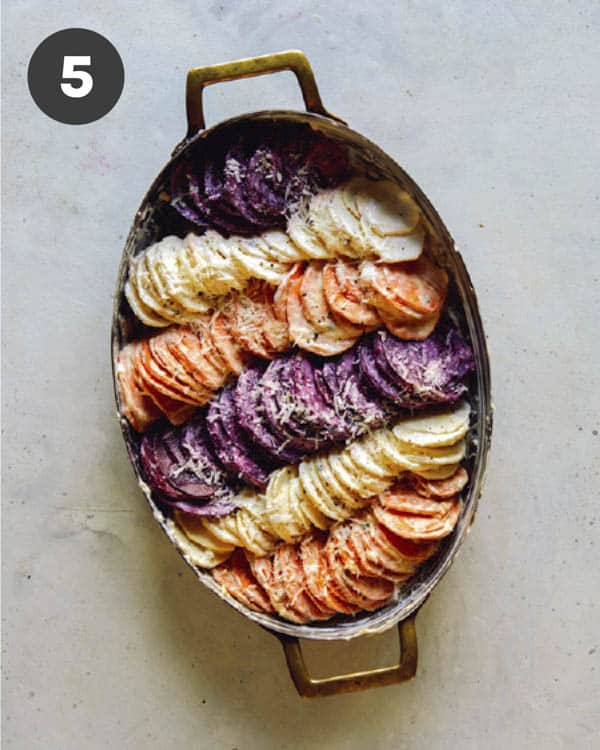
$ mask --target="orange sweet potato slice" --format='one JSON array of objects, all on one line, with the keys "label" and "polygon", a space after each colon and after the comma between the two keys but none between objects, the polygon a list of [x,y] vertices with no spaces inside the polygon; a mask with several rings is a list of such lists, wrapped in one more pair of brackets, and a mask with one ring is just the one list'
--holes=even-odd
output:
[{"label": "orange sweet potato slice", "polygon": [[330,574],[324,549],[324,542],[315,534],[311,534],[303,539],[300,545],[300,558],[305,574],[308,589],[314,600],[333,612],[351,614],[359,610],[347,604],[332,591],[329,585]]},{"label": "orange sweet potato slice", "polygon": [[193,376],[196,381],[209,392],[215,391],[223,385],[226,375],[217,365],[212,362],[210,354],[212,345],[204,334],[204,329],[199,330],[200,336],[186,327],[181,330],[181,338],[176,346],[170,346],[173,354]]},{"label": "orange sweet potato slice", "polygon": [[147,341],[154,361],[166,372],[171,376],[172,380],[170,381],[174,388],[190,399],[194,403],[200,405],[206,403],[207,392],[183,366],[176,357],[172,354],[171,345],[178,340],[177,334],[169,331],[153,337]]},{"label": "orange sweet potato slice", "polygon": [[305,268],[300,285],[300,294],[303,314],[314,330],[321,332],[325,332],[329,330],[331,326],[331,321],[329,315],[329,308],[324,293],[322,271],[324,264],[322,261],[311,261]]},{"label": "orange sweet potato slice", "polygon": [[231,570],[233,574],[236,578],[246,598],[250,603],[250,608],[263,613],[270,613],[274,611],[270,601],[266,593],[255,577],[244,554],[238,549],[233,554],[228,562]]},{"label": "orange sweet potato slice", "polygon": [[317,331],[306,318],[303,311],[301,296],[301,278],[291,278],[289,282],[286,296],[287,308],[287,317],[291,339],[301,348],[319,355],[329,357],[343,352],[354,344],[358,336],[344,338],[326,333]]},{"label": "orange sweet potato slice", "polygon": [[381,323],[380,318],[377,312],[366,300],[366,296],[363,289],[359,285],[359,274],[356,266],[341,260],[336,263],[328,263],[323,268],[323,288],[328,307],[339,317],[353,324],[366,328],[375,328]]},{"label": "orange sweet potato slice", "polygon": [[234,338],[231,331],[230,322],[226,314],[222,311],[219,311],[214,314],[209,326],[212,340],[216,349],[221,357],[225,362],[229,370],[236,375],[240,375],[246,363],[246,359],[241,348]]},{"label": "orange sweet potato slice", "polygon": [[265,313],[264,309],[250,296],[246,294],[240,294],[233,303],[232,330],[233,335],[243,349],[263,359],[270,359],[271,355],[267,346],[263,333],[263,328]]},{"label": "orange sweet potato slice", "polygon": [[252,572],[265,591],[275,611],[281,616],[288,620],[302,624],[306,622],[305,618],[289,606],[287,602],[287,595],[285,587],[285,582],[275,569],[274,557],[270,556],[259,557],[255,557],[247,552],[247,558]]},{"label": "orange sweet potato slice", "polygon": [[456,499],[450,506],[444,515],[430,516],[424,516],[407,513],[399,513],[388,510],[377,502],[373,506],[373,514],[380,523],[396,535],[415,540],[434,540],[443,538],[451,533],[458,519],[461,505],[460,500]]},{"label": "orange sweet potato slice", "polygon": [[134,342],[127,345],[120,351],[116,368],[116,374],[121,400],[121,406],[122,412],[136,432],[143,432],[146,428],[160,417],[161,413],[155,404],[142,389],[139,384],[134,365],[136,351],[139,346],[139,342]]},{"label": "orange sweet potato slice", "polygon": [[421,516],[426,516],[442,518],[448,513],[452,504],[452,500],[446,500],[430,499],[413,492],[402,489],[391,488],[379,496],[378,501],[383,507],[394,512],[405,513]]},{"label": "orange sweet potato slice", "polygon": [[415,474],[411,474],[408,478],[408,480],[419,494],[428,497],[448,498],[458,494],[466,485],[468,481],[468,473],[461,465],[455,473],[447,479],[439,480],[427,480]]},{"label": "orange sweet potato slice", "polygon": [[380,308],[379,313],[382,321],[386,328],[395,336],[403,340],[424,340],[434,331],[439,319],[439,312],[429,317],[424,317],[419,321],[407,321],[406,318],[399,318],[395,315],[391,315],[386,311]]},{"label": "orange sweet potato slice", "polygon": [[326,619],[331,615],[324,612],[314,601],[307,590],[306,580],[298,551],[296,545],[290,544],[282,544],[276,550],[274,556],[274,566],[275,576],[279,575],[284,582],[288,606],[307,622],[319,619]]},{"label": "orange sweet potato slice", "polygon": [[179,383],[172,377],[170,373],[160,366],[153,356],[148,341],[144,339],[141,343],[140,353],[137,359],[137,363],[142,380],[149,392],[149,396],[156,392],[171,399],[176,402],[183,402],[194,406],[197,405],[197,401],[189,397],[180,387]]},{"label": "orange sweet potato slice", "polygon": [[371,283],[374,291],[384,300],[393,307],[398,306],[405,306],[414,311],[423,315],[429,316],[439,311],[445,299],[448,282],[448,277],[446,272],[434,264],[427,256],[423,255],[417,260],[405,263],[375,265],[375,271]]}]

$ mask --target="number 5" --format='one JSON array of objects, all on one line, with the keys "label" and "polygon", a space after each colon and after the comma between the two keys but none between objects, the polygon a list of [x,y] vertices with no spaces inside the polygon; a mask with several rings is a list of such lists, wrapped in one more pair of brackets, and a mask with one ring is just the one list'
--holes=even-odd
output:
[{"label": "number 5", "polygon": [[80,80],[80,85],[76,86],[70,83],[61,82],[61,88],[64,94],[72,98],[81,98],[87,96],[93,88],[94,80],[89,72],[75,69],[75,65],[84,66],[91,66],[91,56],[64,56],[63,61],[62,79]]}]

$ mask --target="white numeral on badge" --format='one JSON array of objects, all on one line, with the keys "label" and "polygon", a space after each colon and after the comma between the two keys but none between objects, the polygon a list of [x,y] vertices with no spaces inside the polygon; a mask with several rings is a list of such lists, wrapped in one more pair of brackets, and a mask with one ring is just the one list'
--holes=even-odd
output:
[{"label": "white numeral on badge", "polygon": [[63,65],[62,78],[80,81],[80,85],[75,86],[71,83],[61,82],[61,88],[64,94],[72,98],[82,98],[89,94],[93,87],[94,82],[91,75],[88,71],[80,70],[76,70],[75,66],[85,66],[89,67],[91,64],[91,56],[74,56],[68,55],[63,57]]}]

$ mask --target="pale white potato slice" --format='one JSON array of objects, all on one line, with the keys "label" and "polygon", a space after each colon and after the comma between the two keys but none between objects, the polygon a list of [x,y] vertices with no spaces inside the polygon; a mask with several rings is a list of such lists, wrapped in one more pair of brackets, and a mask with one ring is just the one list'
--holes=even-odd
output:
[{"label": "pale white potato slice", "polygon": [[[450,444],[465,436],[469,429],[470,409],[468,402],[462,400],[453,410],[441,413],[416,416],[399,421],[393,428],[395,434],[400,440],[418,445],[441,445]],[[457,438],[452,440],[455,434],[459,434]],[[451,442],[439,442],[446,439]]]},{"label": "pale white potato slice", "polygon": [[450,478],[456,471],[460,464],[448,464],[420,470],[413,472],[426,479],[439,480]]},{"label": "pale white potato slice", "polygon": [[139,298],[144,305],[166,319],[173,321],[173,311],[181,312],[179,306],[173,304],[171,300],[167,296],[163,302],[153,285],[147,265],[148,253],[142,253],[130,267],[130,281],[134,285]]},{"label": "pale white potato slice", "polygon": [[361,214],[357,199],[358,195],[363,193],[369,195],[373,181],[363,177],[355,177],[348,182],[341,186],[342,199],[349,212],[354,215],[357,220],[360,220]]},{"label": "pale white potato slice", "polygon": [[404,471],[412,471],[421,467],[422,463],[409,460],[400,448],[400,444],[391,431],[385,431],[381,433],[380,445],[381,455],[391,469],[395,467],[395,472],[400,473]]},{"label": "pale white potato slice", "polygon": [[363,234],[360,221],[349,209],[343,197],[343,190],[338,189],[333,192],[332,198],[328,207],[332,222],[337,225],[338,229],[344,239],[343,254],[350,257],[357,258],[361,258],[365,255],[366,245],[366,240]]},{"label": "pale white potato slice", "polygon": [[242,248],[236,248],[231,253],[232,257],[235,261],[237,267],[243,272],[238,275],[240,279],[258,278],[264,280],[273,285],[278,285],[286,272],[287,268],[281,264],[259,258],[245,253]]},{"label": "pale white potato slice", "polygon": [[330,256],[342,254],[346,254],[346,247],[348,243],[346,236],[333,219],[332,215],[329,208],[333,197],[333,191],[327,190],[315,195],[310,202],[308,221],[310,228],[319,238],[328,251]]},{"label": "pale white potato slice", "polygon": [[239,538],[235,518],[235,514],[231,514],[231,515],[216,519],[206,519],[205,524],[211,531],[213,535],[222,541],[233,545],[234,546],[239,546]]},{"label": "pale white potato slice", "polygon": [[420,225],[412,234],[400,236],[391,236],[382,237],[373,232],[363,219],[361,219],[361,225],[365,238],[367,249],[366,254],[373,254],[378,255],[381,261],[392,263],[411,261],[418,259],[423,251],[425,236],[423,228]]},{"label": "pale white potato slice", "polygon": [[304,255],[305,259],[328,259],[334,256],[323,244],[319,238],[312,230],[304,219],[298,215],[294,215],[288,220],[287,229],[288,234],[294,244]]},{"label": "pale white potato slice", "polygon": [[227,241],[217,233],[211,230],[201,237],[191,234],[187,235],[184,242],[194,256],[193,268],[196,274],[198,289],[209,296],[219,296],[227,294],[232,289],[242,289],[245,284],[246,278],[230,256],[230,248],[223,243]]},{"label": "pale white potato slice", "polygon": [[292,263],[304,260],[306,256],[291,240],[285,232],[276,230],[270,230],[262,234],[262,240],[270,247],[273,259],[288,263]]},{"label": "pale white potato slice", "polygon": [[304,492],[299,477],[297,476],[291,480],[289,484],[288,501],[288,505],[290,513],[295,520],[301,532],[295,536],[298,538],[308,532],[312,528],[313,524],[310,518],[304,511],[304,506],[311,504],[306,502]]},{"label": "pale white potato slice", "polygon": [[240,545],[249,550],[255,555],[260,556],[267,554],[275,547],[275,540],[273,536],[264,531],[250,511],[246,508],[242,508],[236,512],[236,524],[240,542]]},{"label": "pale white potato slice", "polygon": [[381,237],[405,235],[411,234],[415,229],[420,218],[420,211],[417,205],[410,195],[395,183],[389,180],[381,180],[371,183],[368,190],[359,192],[356,197],[356,202],[361,218],[361,222],[367,225],[371,230]]},{"label": "pale white potato slice", "polygon": [[344,509],[345,517],[352,515],[354,511],[361,509],[364,505],[363,499],[352,492],[348,487],[341,483],[338,477],[336,476],[329,460],[330,456],[318,461],[318,479],[325,492],[334,499],[337,504],[341,504]]},{"label": "pale white potato slice", "polygon": [[399,443],[399,449],[405,456],[406,460],[426,466],[431,466],[454,463],[458,463],[463,459],[466,452],[466,442],[464,439],[453,446],[449,446],[447,450],[441,449],[427,448],[417,452],[411,449],[410,444]]},{"label": "pale white potato slice", "polygon": [[207,313],[211,306],[210,298],[199,292],[197,280],[192,277],[187,258],[186,253],[180,252],[177,257],[166,257],[163,253],[154,265],[148,262],[149,269],[154,285],[162,299],[169,299],[180,308],[185,319],[192,319],[196,316]]},{"label": "pale white potato slice", "polygon": [[324,530],[328,529],[334,521],[324,515],[305,493],[302,481],[299,480],[294,483],[294,487],[292,491],[296,492],[301,512],[307,523],[319,529]]},{"label": "pale white potato slice", "polygon": [[389,478],[383,479],[379,478],[366,471],[354,461],[346,449],[339,456],[339,464],[331,466],[333,470],[338,472],[339,477],[339,466],[343,466],[350,476],[356,478],[356,482],[361,488],[361,497],[365,498],[378,494],[384,490],[389,486],[390,482]]},{"label": "pale white potato slice", "polygon": [[265,262],[271,262],[278,260],[273,258],[269,245],[265,242],[261,242],[260,237],[236,237],[235,241],[232,245],[231,250],[237,250],[246,255],[257,258]]},{"label": "pale white potato slice", "polygon": [[371,455],[373,459],[387,474],[391,480],[399,478],[404,472],[398,468],[398,463],[387,455],[385,451],[385,447],[386,441],[390,439],[390,435],[389,430],[385,429],[376,430],[367,435],[363,440],[364,449]]}]

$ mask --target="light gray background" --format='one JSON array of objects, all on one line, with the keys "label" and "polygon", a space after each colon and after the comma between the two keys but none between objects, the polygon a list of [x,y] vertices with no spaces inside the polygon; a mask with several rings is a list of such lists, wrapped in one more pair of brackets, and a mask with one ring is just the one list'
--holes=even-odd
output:
[{"label": "light gray background", "polygon": [[[600,721],[599,487],[600,165],[598,160],[600,11],[596,2],[280,2],[20,2],[4,3],[4,380],[4,516],[4,747],[25,750],[188,747],[251,750],[326,748],[385,750],[408,748],[598,748]],[[325,104],[397,158],[429,194],[461,247],[480,297],[492,354],[496,421],[489,477],[476,524],[456,563],[419,615],[420,667],[412,684],[311,702],[296,697],[275,638],[246,621],[200,586],[155,525],[136,486],[115,420],[108,347],[113,285],[124,239],[144,192],[185,130],[183,93],[187,67],[289,48],[303,48],[314,66]],[[122,99],[104,119],[87,126],[58,125],[37,110],[26,89],[27,62],[37,44],[50,33],[68,26],[85,26],[108,36],[123,56],[126,78]],[[209,124],[237,112],[302,104],[291,73],[212,88],[205,97]],[[348,645],[308,646],[308,660],[320,672],[392,660],[397,646],[393,634]]]}]

